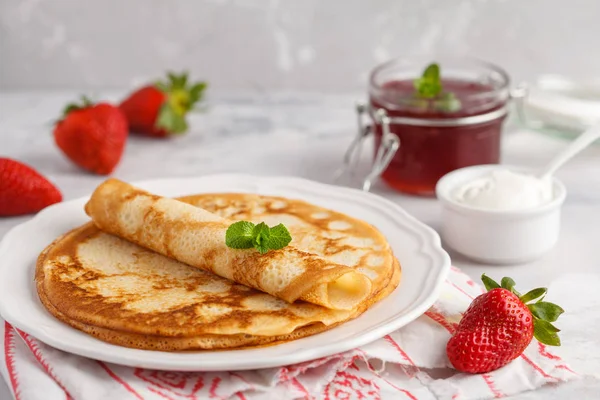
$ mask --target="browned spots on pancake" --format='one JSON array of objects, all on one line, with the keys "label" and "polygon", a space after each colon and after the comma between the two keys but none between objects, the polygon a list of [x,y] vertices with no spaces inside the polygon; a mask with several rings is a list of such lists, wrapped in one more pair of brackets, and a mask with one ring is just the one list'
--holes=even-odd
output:
[{"label": "browned spots on pancake", "polygon": [[[133,235],[137,244],[141,244],[144,243],[143,237],[144,233],[144,228],[149,225],[149,221],[153,221],[154,224],[158,224],[162,225],[166,227],[165,231],[160,241],[163,250],[162,253],[172,258],[172,253],[169,248],[169,244],[171,239],[171,235],[170,226],[166,221],[165,214],[161,211],[156,209],[153,204],[143,216],[143,221],[138,230]],[[155,203],[157,199],[153,199]],[[120,233],[123,234],[122,230]]]},{"label": "browned spots on pancake", "polygon": [[[263,207],[271,215],[282,214],[293,215],[304,222],[324,231],[330,231],[328,224],[332,221],[343,221],[349,224],[350,228],[344,231],[345,236],[368,237],[372,237],[374,228],[369,223],[364,223],[358,224],[356,220],[344,214],[317,206],[300,200],[274,196],[260,196],[253,194],[225,193],[209,193],[197,195],[178,198],[178,200],[200,207],[206,210],[228,218],[239,215],[246,215],[251,214],[254,208]],[[224,215],[220,212],[232,206],[228,199],[236,199],[235,206],[240,208],[234,215]],[[315,219],[310,216],[319,212],[324,212],[328,214],[329,218],[319,219]],[[220,206],[216,204],[214,199],[220,199],[224,200],[224,204]],[[274,208],[272,205],[279,202],[285,203],[285,206]],[[331,242],[332,247],[338,245],[334,242]],[[260,218],[260,214],[254,216]]]},{"label": "browned spots on pancake", "polygon": [[[372,238],[376,229],[371,225],[365,222],[357,223],[357,220],[339,212],[319,207],[299,200],[273,196],[259,196],[252,194],[224,193],[209,193],[205,194],[183,197],[178,200],[197,206],[221,216],[227,217],[219,212],[232,206],[228,199],[238,199],[242,197],[242,201],[238,200],[236,206],[241,208],[236,214],[251,214],[253,207],[263,207],[270,215],[291,215],[306,223],[319,229],[315,232],[322,231],[331,231],[328,225],[332,221],[343,221],[351,227],[343,232],[344,236],[339,238],[318,237],[318,240],[326,242],[327,254],[334,254],[346,250],[351,250],[356,248],[340,243],[345,239],[352,236],[357,237]],[[315,219],[310,216],[320,212],[327,213],[329,217],[322,219]],[[273,208],[273,204],[283,201],[286,205],[282,207]],[[225,200],[224,204],[220,206],[215,204],[215,198]],[[258,213],[255,217],[261,217]]]},{"label": "browned spots on pancake", "polygon": [[[157,201],[150,195],[123,182],[110,180],[98,188],[89,202],[90,206],[89,213],[100,228],[143,246],[147,246],[151,249],[169,257],[209,271],[216,271],[215,266],[221,253],[226,254],[227,267],[218,270],[218,274],[249,286],[259,289],[288,301],[293,301],[303,296],[317,286],[336,279],[348,271],[348,266],[336,265],[311,253],[298,251],[292,245],[280,251],[273,251],[259,256],[254,249],[238,251],[225,247],[224,237],[218,242],[211,241],[211,245],[196,249],[196,254],[182,250],[174,251],[170,248],[176,241],[176,235],[192,235],[195,231],[213,238],[215,234],[225,233],[232,220],[221,219],[207,224],[206,219],[210,220],[214,217],[196,219],[192,218],[175,218],[158,208],[158,204],[162,199]],[[143,207],[148,210],[134,232],[128,230],[122,218],[127,218],[128,213],[122,210],[127,205],[122,200],[126,193],[137,193],[149,200]],[[273,276],[265,277],[263,272],[269,270],[279,259],[279,266],[285,261],[284,257],[296,256],[298,265],[285,281],[278,283]],[[283,202],[280,208],[284,211],[293,207]],[[171,199],[169,204],[177,210],[178,202]],[[194,208],[189,206],[187,214],[194,214]],[[268,207],[261,207],[265,212]],[[307,206],[304,202],[299,206]],[[270,208],[275,208],[272,202]],[[349,248],[343,245],[342,249]]]},{"label": "browned spots on pancake", "polygon": [[[197,206],[226,218],[241,219],[249,216],[255,207],[260,204],[262,200],[260,196],[252,194],[244,194],[243,200],[239,199],[240,194],[234,193],[220,193],[217,198],[214,194],[187,196],[178,198],[178,200]],[[225,210],[229,209],[234,208],[233,213],[225,213]],[[217,204],[218,201],[222,204]]]},{"label": "browned spots on pancake", "polygon": [[[164,335],[169,336],[171,326],[189,327],[195,333],[203,324],[203,316],[197,314],[196,304],[175,307],[164,312],[141,313],[127,308],[129,303],[140,299],[139,294],[119,293],[107,298],[86,288],[85,283],[108,276],[85,268],[75,256],[69,263],[54,263],[50,277],[54,284],[54,288],[48,299],[71,318],[76,318],[85,324],[96,325],[102,320],[106,320],[113,329],[123,328],[120,320],[129,324],[146,326],[148,334]],[[233,319],[241,330],[251,324],[254,318],[261,315],[285,317],[290,320],[296,320],[300,318],[288,309],[250,312],[243,307],[243,302],[249,296],[261,294],[260,292],[233,284],[227,294],[205,294],[200,304],[204,306],[230,307],[232,311],[216,318],[210,322],[213,328],[222,324],[229,324]],[[162,277],[152,285],[157,292],[174,287],[181,287],[182,282],[175,279]],[[208,281],[221,279],[202,275],[185,281],[187,290],[196,290]],[[102,234],[94,226],[86,226],[72,236],[90,238]],[[74,272],[85,272],[74,279],[62,279],[61,275]],[[140,257],[144,251],[140,249],[136,254]],[[176,337],[181,337],[186,335],[177,333]],[[56,257],[67,254],[61,252]],[[152,277],[141,276],[147,280]],[[70,246],[64,249],[74,249]],[[97,230],[92,234],[90,230]],[[120,274],[124,276],[133,274]],[[62,295],[68,293],[68,297]],[[118,316],[118,320],[113,319]]]},{"label": "browned spots on pancake", "polygon": [[352,246],[340,243],[346,238],[321,238],[324,242],[324,253],[327,255],[333,255],[347,250],[352,251],[357,249]]},{"label": "browned spots on pancake", "polygon": [[[160,336],[160,332],[154,335],[148,334],[141,334],[124,330],[117,330],[86,324],[80,320],[70,318],[54,306],[48,299],[40,283],[43,279],[43,272],[41,275],[38,263],[37,275],[38,291],[40,299],[46,308],[61,321],[100,339],[117,345],[150,350],[173,351],[184,351],[188,350],[245,348],[274,345],[297,339],[330,329],[340,324],[340,322],[327,326],[319,322],[309,322],[299,327],[289,334],[270,336],[258,336],[246,334],[220,335],[207,334],[194,336],[175,335],[171,336]],[[400,278],[400,269],[396,267],[394,275],[386,279],[386,285],[382,286],[376,295],[374,301],[381,299],[391,292],[396,286]],[[360,315],[370,304],[365,304],[353,317]],[[159,319],[158,315],[155,319]]]},{"label": "browned spots on pancake", "polygon": [[261,271],[263,270],[266,263],[266,258],[264,258],[257,252],[250,254],[243,258],[240,257],[238,262],[234,265],[233,274],[233,281],[238,282],[243,282],[245,281],[252,285],[258,286],[260,285]]},{"label": "browned spots on pancake", "polygon": [[142,194],[144,194],[140,191],[137,192],[129,193],[122,197],[123,202],[129,201],[133,200],[140,195]]},{"label": "browned spots on pancake", "polygon": [[[49,311],[65,322],[97,337],[117,344],[140,348],[171,350],[218,348],[265,345],[272,342],[291,340],[328,329],[344,320],[358,316],[370,305],[391,291],[397,284],[397,268],[381,268],[371,297],[353,313],[327,326],[318,320],[332,312],[313,305],[299,303],[279,309],[253,309],[246,306],[249,296],[266,296],[258,291],[233,283],[224,292],[212,293],[203,288],[214,281],[227,282],[192,267],[181,266],[186,272],[181,280],[149,272],[143,268],[149,261],[156,262],[163,256],[137,246],[131,250],[131,263],[140,267],[139,271],[131,268],[115,276],[136,277],[149,284],[149,293],[131,293],[126,290],[114,290],[111,295],[103,296],[96,289],[96,281],[101,281],[107,276],[93,271],[88,275],[86,270],[76,279],[64,281],[58,276],[59,270],[50,268],[45,280],[42,265],[46,259],[56,259],[61,256],[68,256],[72,261],[60,266],[62,272],[80,273],[88,267],[78,256],[78,246],[108,236],[90,223],[59,240],[39,257],[36,280],[40,298]],[[245,218],[260,218],[264,215],[292,215],[307,224],[307,232],[314,233],[316,242],[323,245],[325,254],[332,254],[352,248],[339,239],[324,237],[322,233],[330,232],[329,221],[344,221],[352,226],[342,234],[379,240],[381,236],[367,224],[335,212],[295,200],[251,195],[227,194],[219,206],[215,203],[212,209],[205,205],[201,206],[209,211],[225,212]],[[151,298],[156,298],[175,289],[184,297],[195,297],[197,292],[203,292],[193,304],[170,300],[169,305],[145,312],[129,307],[151,292]],[[290,333],[273,336],[264,336],[245,333],[261,318],[282,318],[298,325]],[[305,310],[319,310],[317,318],[303,317],[293,312],[294,306]],[[201,195],[188,198],[191,204],[199,205],[202,201],[209,202],[212,195]],[[326,221],[318,221],[310,216],[319,211],[330,213]],[[205,315],[205,307],[214,307],[224,310],[213,315]],[[369,254],[382,254],[390,258],[389,248],[383,248],[381,252],[372,250]],[[275,201],[285,201],[286,208],[270,208]],[[261,276],[246,273],[246,280],[258,280]],[[208,254],[207,263],[212,263],[219,254]],[[256,259],[249,257],[245,262],[254,262],[261,257],[255,252]],[[359,264],[366,262],[367,258],[363,255]],[[214,332],[229,332],[225,335],[218,335]],[[258,209],[264,209],[264,214],[259,214]]]},{"label": "browned spots on pancake", "polygon": [[[170,247],[170,245],[175,237],[174,232],[178,232],[173,227],[178,223],[172,221],[168,222],[163,222],[161,224],[165,227],[163,239],[164,254],[169,257],[173,259],[173,252]],[[160,218],[157,219],[158,223],[161,221],[165,221],[164,213],[160,213]]]},{"label": "browned spots on pancake", "polygon": [[80,321],[69,318],[55,307],[47,298],[43,290],[39,290],[40,299],[46,308],[56,317],[63,322],[91,335],[101,340],[121,346],[151,350],[170,351],[214,350],[221,349],[256,347],[272,345],[303,337],[329,329],[334,326],[328,327],[321,323],[309,323],[300,327],[289,334],[268,337],[245,334],[224,335],[206,335],[187,337],[169,337],[145,334],[141,335],[136,333],[109,329],[86,324]]}]

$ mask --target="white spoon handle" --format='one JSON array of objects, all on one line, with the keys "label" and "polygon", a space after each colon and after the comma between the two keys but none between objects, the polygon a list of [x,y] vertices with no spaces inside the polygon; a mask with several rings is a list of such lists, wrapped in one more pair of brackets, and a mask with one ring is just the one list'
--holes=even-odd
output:
[{"label": "white spoon handle", "polygon": [[580,135],[562,152],[551,161],[542,171],[539,178],[546,179],[553,175],[555,171],[574,156],[587,147],[596,140],[600,138],[600,125],[596,125]]}]

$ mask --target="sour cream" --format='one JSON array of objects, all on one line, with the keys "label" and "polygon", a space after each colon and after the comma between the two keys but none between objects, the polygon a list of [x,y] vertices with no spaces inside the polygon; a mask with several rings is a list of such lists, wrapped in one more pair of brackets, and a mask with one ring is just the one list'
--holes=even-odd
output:
[{"label": "sour cream", "polygon": [[553,187],[550,179],[542,180],[534,176],[511,171],[504,169],[498,169],[462,185],[455,189],[451,196],[456,202],[478,208],[490,210],[524,210],[539,207],[551,201],[553,197]]}]

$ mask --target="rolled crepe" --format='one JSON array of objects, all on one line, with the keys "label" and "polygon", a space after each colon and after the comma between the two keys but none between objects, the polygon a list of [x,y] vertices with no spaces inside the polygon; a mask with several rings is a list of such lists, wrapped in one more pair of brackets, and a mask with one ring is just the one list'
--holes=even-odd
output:
[{"label": "rolled crepe", "polygon": [[256,249],[241,250],[229,248],[225,241],[226,230],[234,221],[228,220],[200,208],[172,199],[154,195],[115,179],[110,179],[99,185],[84,208],[98,228],[191,266],[205,270],[238,283],[270,294],[288,302],[293,302],[299,299],[333,309],[349,310],[355,307],[371,293],[371,283],[369,278],[349,267],[333,263],[319,256],[298,250],[292,246],[270,251],[262,256]]}]

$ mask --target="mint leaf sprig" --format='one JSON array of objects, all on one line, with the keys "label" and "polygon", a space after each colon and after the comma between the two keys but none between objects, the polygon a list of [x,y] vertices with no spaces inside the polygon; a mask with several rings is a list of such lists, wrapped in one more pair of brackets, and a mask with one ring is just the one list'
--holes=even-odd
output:
[{"label": "mint leaf sprig", "polygon": [[436,63],[432,63],[426,67],[421,77],[414,80],[415,94],[416,98],[414,104],[421,105],[425,105],[425,108],[428,108],[430,101],[417,101],[420,99],[431,100],[435,110],[450,112],[454,112],[460,110],[461,106],[460,100],[451,92],[444,92],[441,77],[440,66]]},{"label": "mint leaf sprig", "polygon": [[440,77],[440,69],[438,63],[432,63],[426,67],[421,77],[415,80],[414,83],[415,88],[419,97],[429,99],[435,98],[442,90],[442,85]]},{"label": "mint leaf sprig", "polygon": [[227,228],[225,240],[228,247],[236,249],[245,249],[256,248],[261,254],[265,254],[271,250],[278,250],[285,247],[291,242],[292,238],[287,228],[282,223],[271,228],[263,222],[257,225],[251,222],[245,221],[240,221],[234,223]]}]

